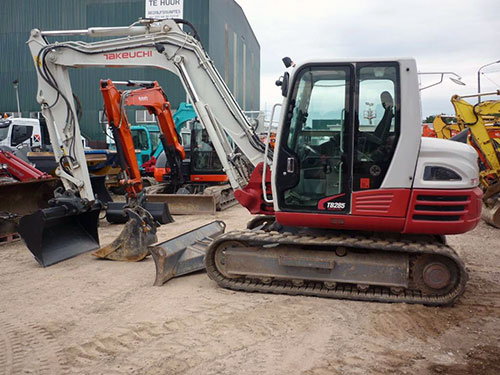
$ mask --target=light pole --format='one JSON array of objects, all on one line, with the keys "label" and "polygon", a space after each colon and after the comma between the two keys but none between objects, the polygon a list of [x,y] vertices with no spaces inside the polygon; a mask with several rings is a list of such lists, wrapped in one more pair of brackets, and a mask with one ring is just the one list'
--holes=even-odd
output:
[{"label": "light pole", "polygon": [[20,107],[19,97],[18,90],[19,82],[17,79],[12,82],[14,86],[15,92],[16,90],[17,107],[18,116],[20,117],[21,116]]},{"label": "light pole", "polygon": [[[486,67],[497,63],[500,63],[500,60],[498,60],[484,65],[479,68],[477,72],[478,86],[478,94],[480,94],[481,91],[480,90],[481,70]],[[478,95],[478,101],[480,104],[481,100],[481,96],[482,95]]]}]

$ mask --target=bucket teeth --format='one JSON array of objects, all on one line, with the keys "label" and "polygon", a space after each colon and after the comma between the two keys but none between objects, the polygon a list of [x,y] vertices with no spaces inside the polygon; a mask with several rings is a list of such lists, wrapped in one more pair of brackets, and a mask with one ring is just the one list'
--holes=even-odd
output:
[{"label": "bucket teeth", "polygon": [[148,255],[148,246],[157,242],[156,230],[158,225],[149,212],[143,208],[138,206],[133,209],[125,209],[129,219],[118,237],[110,244],[93,253],[94,256],[105,259],[123,261],[140,261]]}]

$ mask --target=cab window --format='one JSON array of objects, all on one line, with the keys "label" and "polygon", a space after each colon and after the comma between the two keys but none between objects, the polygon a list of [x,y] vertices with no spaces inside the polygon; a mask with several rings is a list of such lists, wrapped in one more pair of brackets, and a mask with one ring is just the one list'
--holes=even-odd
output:
[{"label": "cab window", "polygon": [[147,150],[149,149],[149,145],[148,136],[146,131],[142,129],[134,129],[136,130],[132,130],[132,134],[134,146],[136,150]]},{"label": "cab window", "polygon": [[320,200],[326,197],[344,193],[346,188],[344,155],[344,137],[346,130],[346,109],[348,105],[349,81],[350,72],[348,67],[324,68],[314,68],[303,70],[297,84],[295,103],[291,120],[287,146],[297,157],[300,168],[299,183],[284,193],[285,206],[294,207],[306,207],[315,210]]},{"label": "cab window", "polygon": [[11,146],[16,146],[31,138],[33,131],[33,127],[29,126],[18,125],[14,125],[13,128],[12,135]]},{"label": "cab window", "polygon": [[400,132],[399,111],[399,80],[397,63],[374,63],[358,66],[357,76],[359,81],[358,109],[358,116],[356,120],[355,157],[353,165],[353,190],[378,189],[382,183],[390,164],[396,147]]}]

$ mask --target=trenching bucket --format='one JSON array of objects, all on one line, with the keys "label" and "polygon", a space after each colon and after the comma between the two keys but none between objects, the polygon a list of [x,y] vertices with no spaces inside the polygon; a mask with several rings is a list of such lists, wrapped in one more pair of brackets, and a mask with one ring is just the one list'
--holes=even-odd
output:
[{"label": "trenching bucket", "polygon": [[[142,204],[142,207],[150,213],[154,219],[161,224],[167,224],[175,221],[170,214],[168,203],[152,202],[146,202]],[[109,202],[107,205],[106,214],[106,218],[108,222],[116,224],[121,224],[126,223],[129,219],[127,214],[125,210],[126,203],[122,202]]]},{"label": "trenching bucket", "polygon": [[132,209],[125,208],[125,212],[128,220],[119,236],[110,244],[93,253],[94,256],[105,259],[121,261],[139,261],[143,259],[149,254],[148,250],[148,246],[157,242],[156,230],[158,225],[149,212],[141,206],[137,206]]},{"label": "trenching bucket", "polygon": [[19,232],[29,249],[39,264],[45,267],[78,255],[88,251],[94,250],[99,247],[98,230],[97,230],[99,218],[100,205],[95,205],[87,211],[75,214],[70,211],[64,206],[57,206],[43,209],[22,217],[19,224]]}]

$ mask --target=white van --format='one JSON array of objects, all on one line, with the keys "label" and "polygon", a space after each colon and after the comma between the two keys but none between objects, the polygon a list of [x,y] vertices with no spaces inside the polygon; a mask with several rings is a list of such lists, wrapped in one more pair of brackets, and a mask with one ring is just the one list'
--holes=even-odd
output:
[{"label": "white van", "polygon": [[40,147],[42,144],[42,134],[39,119],[21,118],[7,118],[5,119],[0,119],[0,145],[4,146],[17,147],[22,144],[25,144],[31,147]]}]

